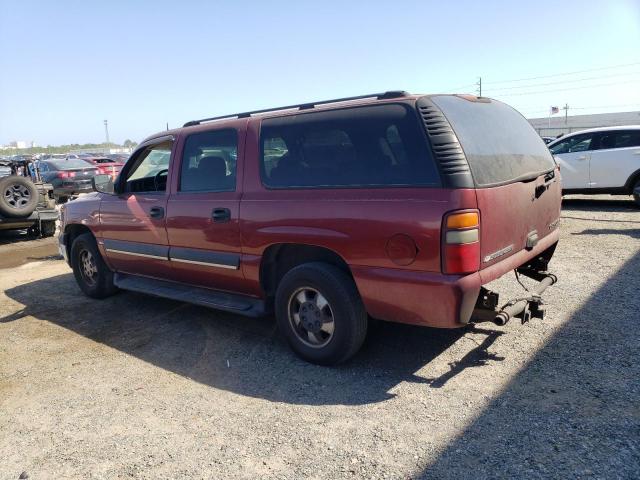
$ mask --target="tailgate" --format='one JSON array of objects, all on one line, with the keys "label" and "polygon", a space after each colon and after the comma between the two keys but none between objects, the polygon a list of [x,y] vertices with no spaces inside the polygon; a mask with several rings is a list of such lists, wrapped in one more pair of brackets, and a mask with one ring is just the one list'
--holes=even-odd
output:
[{"label": "tailgate", "polygon": [[476,193],[481,222],[481,269],[489,266],[535,244],[558,227],[561,202],[561,187],[558,170],[553,178],[546,180],[544,174],[532,181],[513,183],[496,187],[477,189]]},{"label": "tailgate", "polygon": [[558,226],[561,204],[560,174],[551,154],[541,138],[524,117],[511,107],[498,101],[486,98],[451,96],[435,96],[431,99],[441,110],[453,129],[466,158],[475,188],[480,216],[480,269],[485,268],[526,248],[531,249]]}]

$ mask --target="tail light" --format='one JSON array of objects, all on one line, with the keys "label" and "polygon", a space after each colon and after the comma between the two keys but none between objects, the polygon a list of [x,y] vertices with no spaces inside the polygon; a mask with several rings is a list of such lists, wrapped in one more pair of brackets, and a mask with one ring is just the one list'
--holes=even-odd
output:
[{"label": "tail light", "polygon": [[456,211],[446,214],[443,220],[442,239],[442,265],[443,273],[448,274],[461,274],[474,272],[479,270],[480,264],[480,219],[478,210],[466,210],[462,211]]},{"label": "tail light", "polygon": [[102,167],[98,167],[97,173],[100,174],[104,174],[109,175],[113,177],[115,177],[117,173],[117,170],[115,166],[104,166]]},{"label": "tail light", "polygon": [[57,177],[60,178],[70,178],[75,177],[75,172],[63,171],[61,171],[57,173]]}]

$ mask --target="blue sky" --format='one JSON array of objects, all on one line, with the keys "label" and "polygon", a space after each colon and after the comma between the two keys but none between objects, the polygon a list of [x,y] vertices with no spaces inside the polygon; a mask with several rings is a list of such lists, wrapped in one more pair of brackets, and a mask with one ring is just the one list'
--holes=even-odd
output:
[{"label": "blue sky", "polygon": [[[640,0],[576,1],[378,1],[153,1],[60,1],[0,0],[0,145],[13,140],[35,140],[39,145],[104,141],[103,119],[109,119],[111,141],[137,140],[168,126],[177,127],[189,119],[271,106],[396,89],[422,93],[449,92],[474,92],[477,76],[483,76],[483,94],[511,103],[527,116],[545,116],[550,105],[570,104],[570,114],[640,109]],[[552,76],[577,71],[582,73]]]}]

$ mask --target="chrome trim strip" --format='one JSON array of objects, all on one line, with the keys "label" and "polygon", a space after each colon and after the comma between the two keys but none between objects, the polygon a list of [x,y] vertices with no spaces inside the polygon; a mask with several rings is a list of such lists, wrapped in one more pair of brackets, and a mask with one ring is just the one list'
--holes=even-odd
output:
[{"label": "chrome trim strip", "polygon": [[514,244],[512,244],[484,257],[484,259],[483,259],[485,263],[489,262],[506,254],[511,252],[514,248]]},{"label": "chrome trim strip", "polygon": [[141,257],[148,258],[163,260],[168,261],[166,260],[170,260],[166,257],[159,256],[147,254],[138,253],[134,252],[115,249],[106,248],[106,251],[109,252],[121,254]]},{"label": "chrome trim strip", "polygon": [[227,269],[238,270],[239,266],[228,265],[206,262],[190,260],[175,258],[168,259],[171,261],[183,263],[199,265],[211,267],[222,268]]}]

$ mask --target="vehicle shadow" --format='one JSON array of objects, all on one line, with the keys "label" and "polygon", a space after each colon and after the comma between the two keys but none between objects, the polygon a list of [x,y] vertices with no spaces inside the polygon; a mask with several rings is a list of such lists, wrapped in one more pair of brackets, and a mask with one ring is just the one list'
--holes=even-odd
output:
[{"label": "vehicle shadow", "polygon": [[640,211],[634,202],[632,196],[627,197],[595,198],[586,197],[582,198],[571,198],[563,197],[562,202],[562,209],[572,209],[589,211],[610,212],[618,212],[626,210],[633,211]]},{"label": "vehicle shadow", "polygon": [[487,349],[505,332],[483,328],[479,328],[476,326],[471,326],[467,328],[467,332],[479,333],[485,335],[484,340],[475,348],[469,352],[461,359],[449,364],[450,370],[439,377],[425,380],[433,388],[442,388],[448,381],[467,368],[482,366],[486,365],[490,361],[502,361],[506,358],[490,352]]},{"label": "vehicle shadow", "polygon": [[124,291],[103,301],[87,299],[80,291],[70,273],[17,286],[4,292],[8,297],[25,306],[22,310],[0,318],[0,323],[14,321],[28,315],[53,323],[165,369],[211,386],[244,395],[280,402],[314,405],[356,405],[380,402],[394,397],[393,388],[402,382],[430,383],[434,387],[442,386],[449,379],[466,368],[481,365],[487,358],[486,348],[501,334],[489,329],[468,328],[474,333],[487,335],[487,339],[439,379],[428,380],[414,374],[464,336],[466,329],[434,329],[373,321],[366,343],[362,350],[353,360],[342,366],[329,368],[312,365],[297,358],[277,332],[274,318],[252,319],[169,300]]},{"label": "vehicle shadow", "polygon": [[572,232],[573,235],[627,235],[633,238],[640,238],[640,228],[622,229],[613,229],[605,228],[603,229],[586,229],[580,232]]},{"label": "vehicle shadow", "polygon": [[491,479],[496,478],[637,478],[640,471],[640,391],[637,380],[640,376],[640,364],[636,361],[640,339],[637,326],[640,305],[637,289],[640,267],[640,252],[609,278],[564,324],[537,354],[473,422],[444,449],[437,459],[415,477],[424,479],[447,478]]},{"label": "vehicle shadow", "polygon": [[23,241],[21,242],[32,240],[35,238],[27,233],[27,229],[19,229],[17,230],[0,230],[0,245],[4,245],[8,244]]}]

